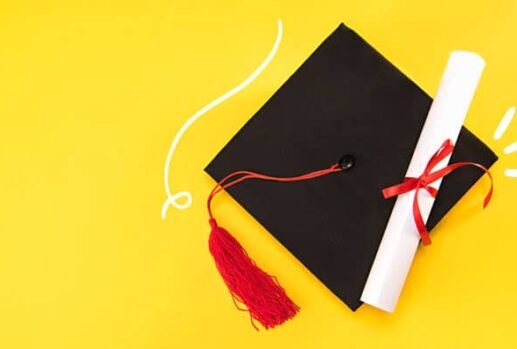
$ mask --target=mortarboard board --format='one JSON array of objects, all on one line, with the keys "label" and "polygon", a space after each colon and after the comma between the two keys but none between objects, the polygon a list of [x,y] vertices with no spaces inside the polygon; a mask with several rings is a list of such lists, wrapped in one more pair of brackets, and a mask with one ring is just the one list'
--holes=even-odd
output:
[{"label": "mortarboard board", "polygon": [[[243,169],[279,176],[288,176],[311,171],[344,158],[351,167],[347,171],[313,181],[296,182],[288,185],[265,181],[249,181],[227,190],[240,204],[336,295],[354,311],[361,305],[361,295],[394,203],[382,197],[382,189],[401,180],[404,175],[432,102],[428,95],[351,29],[341,24],[243,127],[205,169],[216,181],[221,181],[228,173]],[[472,167],[445,176],[427,223],[428,229],[432,229],[483,174]],[[497,160],[496,155],[472,133],[463,126],[450,162],[469,161],[489,167]]]}]

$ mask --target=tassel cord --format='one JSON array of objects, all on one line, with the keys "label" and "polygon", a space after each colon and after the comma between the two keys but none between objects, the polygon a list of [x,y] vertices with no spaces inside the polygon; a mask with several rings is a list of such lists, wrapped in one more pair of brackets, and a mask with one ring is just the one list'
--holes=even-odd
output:
[{"label": "tassel cord", "polygon": [[278,182],[295,182],[313,179],[332,173],[343,171],[337,163],[328,168],[311,172],[306,174],[290,177],[286,177],[270,176],[251,171],[242,170],[231,173],[219,181],[208,196],[207,205],[210,218],[213,221],[213,214],[211,208],[211,202],[218,193],[246,180],[251,179],[257,179]]}]

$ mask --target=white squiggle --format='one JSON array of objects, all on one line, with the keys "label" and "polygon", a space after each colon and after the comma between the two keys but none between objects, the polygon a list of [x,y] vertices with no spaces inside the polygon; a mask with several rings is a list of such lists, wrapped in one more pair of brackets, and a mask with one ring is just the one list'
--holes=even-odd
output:
[{"label": "white squiggle", "polygon": [[505,132],[512,120],[514,116],[516,110],[517,109],[513,106],[508,109],[508,110],[503,117],[498,126],[494,134],[494,138],[495,140],[499,140]]},{"label": "white squiggle", "polygon": [[[173,154],[181,138],[188,128],[198,119],[207,112],[239,92],[249,85],[252,81],[256,79],[269,64],[275,56],[281,41],[283,32],[283,27],[281,19],[278,19],[277,24],[277,36],[273,46],[270,52],[264,61],[258,66],[254,72],[238,85],[205,106],[199,110],[189,118],[176,134],[173,140],[166,158],[164,170],[164,181],[167,198],[162,207],[161,213],[162,219],[166,219],[166,214],[169,207],[171,205],[178,209],[185,209],[191,206],[192,202],[192,195],[187,191],[183,191],[172,194],[169,184],[169,169]],[[177,201],[182,198],[186,200],[183,204]]]},{"label": "white squiggle", "polygon": [[517,177],[517,169],[506,169],[505,171],[505,175],[509,177]]}]

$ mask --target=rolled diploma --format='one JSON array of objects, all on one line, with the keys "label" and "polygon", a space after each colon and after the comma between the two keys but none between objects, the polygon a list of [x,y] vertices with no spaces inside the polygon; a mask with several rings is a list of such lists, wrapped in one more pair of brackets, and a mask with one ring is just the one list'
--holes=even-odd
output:
[{"label": "rolled diploma", "polygon": [[[460,51],[452,51],[435,98],[431,106],[408,168],[406,177],[419,177],[432,156],[439,148],[445,140],[449,139],[455,143],[458,137],[485,64],[483,59],[475,53]],[[414,190],[398,196],[389,220],[361,297],[362,302],[392,313],[395,308],[404,283],[420,241],[420,237],[414,221],[412,207],[414,195]],[[419,195],[419,202],[423,218],[426,222],[435,199],[422,190]],[[446,158],[436,166],[435,170],[442,168],[448,164],[450,158]],[[433,186],[438,189],[442,181],[437,181]]]}]

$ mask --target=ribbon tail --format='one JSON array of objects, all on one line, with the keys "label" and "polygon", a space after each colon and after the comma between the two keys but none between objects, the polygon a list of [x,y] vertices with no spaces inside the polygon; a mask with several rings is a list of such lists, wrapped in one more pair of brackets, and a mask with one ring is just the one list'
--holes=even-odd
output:
[{"label": "ribbon tail", "polygon": [[488,205],[492,197],[493,192],[493,188],[492,186],[489,190],[489,191],[485,197],[483,203],[483,208],[485,209]]},{"label": "ribbon tail", "polygon": [[419,206],[418,199],[418,195],[419,189],[416,189],[414,198],[413,203],[413,214],[415,223],[419,234],[424,245],[427,246],[431,244],[431,240],[429,234],[429,233],[423,220]]},{"label": "ribbon tail", "polygon": [[459,163],[454,163],[447,166],[428,175],[428,181],[433,182],[448,175],[449,174],[459,168],[467,166],[474,166],[478,168],[484,172],[489,178],[490,182],[490,186],[489,190],[484,199],[483,204],[483,208],[486,208],[490,201],[493,193],[493,178],[489,170],[484,166],[480,164],[469,162],[457,162]]}]

